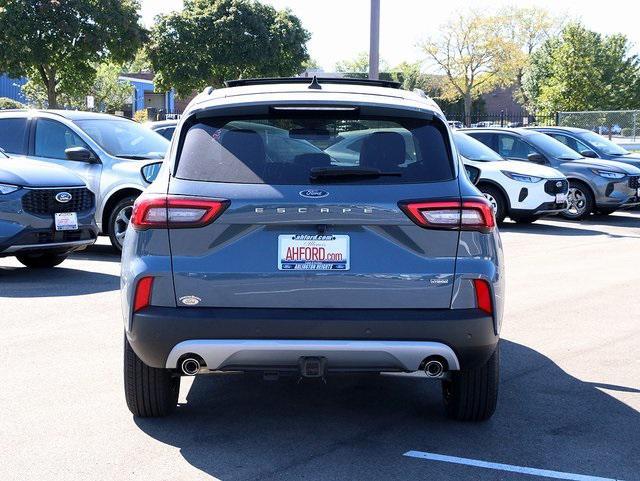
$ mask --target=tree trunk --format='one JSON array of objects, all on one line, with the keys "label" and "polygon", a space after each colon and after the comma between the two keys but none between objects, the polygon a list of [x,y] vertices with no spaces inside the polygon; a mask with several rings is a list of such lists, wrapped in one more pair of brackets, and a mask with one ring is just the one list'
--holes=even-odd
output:
[{"label": "tree trunk", "polygon": [[56,109],[58,108],[56,87],[57,83],[55,73],[55,69],[49,68],[45,65],[38,65],[38,70],[40,74],[43,84],[47,92],[48,108],[51,109]]},{"label": "tree trunk", "polygon": [[471,114],[472,100],[471,93],[468,93],[464,95],[464,106],[465,122],[465,126],[470,128],[471,124]]},{"label": "tree trunk", "polygon": [[47,92],[48,108],[51,109],[58,109],[56,86],[54,81],[50,79],[46,85]]}]

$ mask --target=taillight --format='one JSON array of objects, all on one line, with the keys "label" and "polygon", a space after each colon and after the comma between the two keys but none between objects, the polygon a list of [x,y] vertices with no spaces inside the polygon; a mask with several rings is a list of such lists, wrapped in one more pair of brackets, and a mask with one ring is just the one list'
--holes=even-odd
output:
[{"label": "taillight", "polygon": [[475,230],[487,232],[495,228],[495,219],[493,209],[487,201],[475,200],[451,201],[430,201],[426,202],[416,201],[400,202],[399,206],[412,221],[418,225],[425,228]]},{"label": "taillight", "polygon": [[150,305],[152,289],[153,285],[153,277],[148,276],[140,278],[136,286],[134,298],[134,303],[133,312],[136,312]]},{"label": "taillight", "polygon": [[222,214],[229,204],[228,200],[220,200],[200,198],[191,198],[175,196],[166,196],[150,197],[140,196],[134,205],[130,223],[135,229],[140,230],[155,228],[176,228],[199,227],[209,224]]},{"label": "taillight", "polygon": [[476,296],[476,303],[478,308],[491,315],[493,311],[492,304],[491,291],[489,283],[485,280],[481,279],[475,279],[473,280]]}]

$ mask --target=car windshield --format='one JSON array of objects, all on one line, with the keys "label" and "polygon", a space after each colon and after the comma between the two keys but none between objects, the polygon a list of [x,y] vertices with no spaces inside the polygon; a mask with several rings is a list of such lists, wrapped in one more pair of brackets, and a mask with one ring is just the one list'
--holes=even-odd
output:
[{"label": "car windshield", "polygon": [[526,135],[526,139],[537,148],[549,156],[561,160],[578,160],[583,158],[580,154],[576,152],[562,143],[545,134],[539,133]]},{"label": "car windshield", "polygon": [[122,119],[93,119],[76,121],[77,125],[103,149],[112,156],[133,159],[163,159],[168,149],[170,143],[167,139],[135,122]]},{"label": "car windshield", "polygon": [[600,135],[593,132],[585,132],[580,134],[579,133],[579,137],[589,143],[598,150],[605,154],[610,155],[618,155],[623,156],[631,153],[613,142],[607,139]]},{"label": "car windshield", "polygon": [[454,133],[454,140],[456,147],[461,155],[467,159],[477,161],[487,162],[504,160],[499,154],[481,142],[465,134],[457,132],[459,133]]}]

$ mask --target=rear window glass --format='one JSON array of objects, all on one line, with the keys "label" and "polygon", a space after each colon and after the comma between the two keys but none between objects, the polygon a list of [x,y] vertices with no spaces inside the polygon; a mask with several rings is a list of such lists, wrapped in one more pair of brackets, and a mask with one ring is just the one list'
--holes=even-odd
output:
[{"label": "rear window glass", "polygon": [[[209,119],[196,123],[189,128],[185,135],[175,176],[182,179],[232,183],[272,184],[291,185],[336,182],[376,184],[416,183],[449,180],[453,175],[445,126],[421,119],[404,119],[368,118],[350,119],[330,118],[326,116],[297,116],[289,118],[277,117],[236,120],[222,119]],[[331,177],[315,175],[320,171],[324,174],[328,171],[349,171],[349,175]],[[363,171],[383,174],[360,175]]]},{"label": "rear window glass", "polygon": [[6,118],[4,119],[0,119],[0,147],[8,153],[19,154],[26,154],[25,143],[25,139],[27,128],[27,118]]}]

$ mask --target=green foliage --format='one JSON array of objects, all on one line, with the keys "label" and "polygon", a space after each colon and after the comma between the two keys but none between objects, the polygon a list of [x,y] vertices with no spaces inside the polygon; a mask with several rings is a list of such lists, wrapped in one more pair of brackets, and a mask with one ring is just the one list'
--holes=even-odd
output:
[{"label": "green foliage", "polygon": [[179,95],[185,96],[208,85],[219,86],[227,79],[269,76],[289,76],[299,73],[309,58],[306,45],[311,35],[302,27],[300,20],[288,10],[278,10],[254,0],[185,0],[183,11],[158,17],[157,22],[152,30],[147,52],[156,75],[156,85],[161,89],[175,88]]},{"label": "green foliage", "polygon": [[17,109],[24,108],[24,105],[21,103],[12,99],[4,97],[0,97],[0,110],[7,109]]},{"label": "green foliage", "polygon": [[148,121],[149,121],[148,109],[143,109],[135,112],[134,115],[133,120],[140,123],[144,123]]},{"label": "green foliage", "polygon": [[84,94],[92,84],[96,75],[95,65],[109,59],[120,63],[133,58],[143,41],[145,33],[138,23],[138,0],[2,0],[0,11],[0,71],[6,72],[15,77],[25,76],[42,85],[46,91],[49,108],[57,107],[59,94],[76,97]]},{"label": "green foliage", "polygon": [[531,65],[524,79],[524,88],[534,107],[543,112],[566,111],[635,109],[640,107],[640,66],[637,56],[630,54],[630,45],[626,37],[620,34],[605,36],[589,30],[576,22],[566,26],[559,37],[549,39],[531,56]]},{"label": "green foliage", "polygon": [[[353,58],[336,62],[335,67],[335,72],[346,73],[361,73],[368,74],[369,68],[369,53],[365,51],[359,53]],[[379,72],[385,72],[389,70],[388,63],[383,59],[379,59]]]},{"label": "green foliage", "polygon": [[[91,65],[96,72],[94,83],[81,92],[65,93],[58,94],[58,102],[59,106],[76,109],[86,109],[86,96],[93,96],[96,110],[112,112],[122,110],[133,93],[133,88],[129,83],[118,80],[122,69],[121,65],[110,63]],[[29,80],[22,88],[23,92],[31,105],[43,109],[47,104],[47,92],[42,83],[36,80]]]}]

